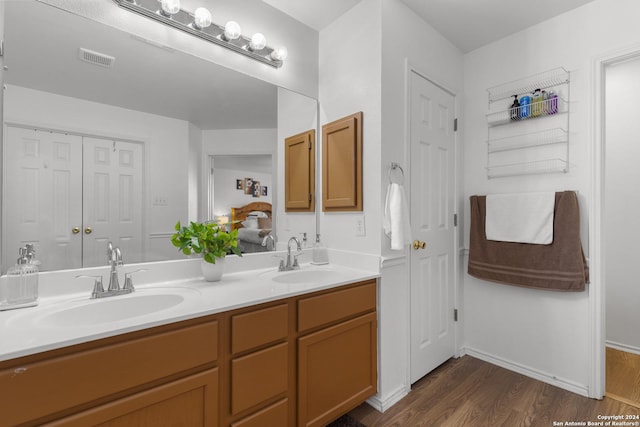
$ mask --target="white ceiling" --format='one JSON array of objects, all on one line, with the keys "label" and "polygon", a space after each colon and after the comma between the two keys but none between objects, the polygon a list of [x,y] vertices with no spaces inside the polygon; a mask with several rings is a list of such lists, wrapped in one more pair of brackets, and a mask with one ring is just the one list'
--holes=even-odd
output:
[{"label": "white ceiling", "polygon": [[[590,2],[594,0],[401,0],[409,7],[463,52],[469,52],[482,46]],[[336,18],[357,4],[360,0],[262,0],[317,30],[321,30]]]}]

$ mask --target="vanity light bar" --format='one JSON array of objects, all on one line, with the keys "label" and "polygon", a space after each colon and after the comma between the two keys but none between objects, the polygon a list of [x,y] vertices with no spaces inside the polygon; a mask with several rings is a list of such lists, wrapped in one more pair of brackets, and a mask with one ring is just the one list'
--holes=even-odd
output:
[{"label": "vanity light bar", "polygon": [[225,27],[212,23],[208,27],[200,28],[194,24],[194,14],[181,9],[172,14],[163,12],[160,0],[112,0],[121,7],[167,25],[244,55],[275,68],[281,67],[286,56],[286,48],[275,49],[268,46],[258,49],[252,49],[251,39],[240,34],[236,39],[225,38]]}]

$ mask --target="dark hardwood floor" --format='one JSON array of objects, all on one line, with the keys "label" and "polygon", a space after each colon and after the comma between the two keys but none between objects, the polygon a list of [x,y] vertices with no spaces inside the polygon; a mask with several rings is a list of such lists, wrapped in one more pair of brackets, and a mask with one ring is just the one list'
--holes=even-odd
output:
[{"label": "dark hardwood floor", "polygon": [[[350,412],[351,416],[368,427],[469,426],[475,427],[490,426],[502,426],[515,427],[522,426],[543,427],[565,425],[565,422],[593,422],[606,421],[598,417],[619,415],[633,417],[640,416],[640,409],[636,408],[606,397],[602,400],[590,399],[468,356],[457,359],[451,359],[414,384],[411,393],[383,414],[366,404],[361,405]],[[640,425],[640,418],[625,420],[636,425]]]}]

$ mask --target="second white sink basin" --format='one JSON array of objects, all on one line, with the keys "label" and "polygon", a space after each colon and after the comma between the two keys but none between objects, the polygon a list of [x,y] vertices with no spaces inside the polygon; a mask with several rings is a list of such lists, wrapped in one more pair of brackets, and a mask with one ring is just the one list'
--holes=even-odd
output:
[{"label": "second white sink basin", "polygon": [[282,272],[272,278],[273,281],[280,283],[292,284],[299,283],[314,283],[338,281],[344,276],[340,272],[333,270],[310,269],[308,270],[298,270],[287,272]]}]

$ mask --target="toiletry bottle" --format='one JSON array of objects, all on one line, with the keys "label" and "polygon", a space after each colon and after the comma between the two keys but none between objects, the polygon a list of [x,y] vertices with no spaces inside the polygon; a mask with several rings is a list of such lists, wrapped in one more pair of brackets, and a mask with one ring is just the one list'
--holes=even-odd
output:
[{"label": "toiletry bottle", "polygon": [[538,117],[541,115],[542,111],[542,99],[541,90],[539,89],[535,89],[535,90],[532,97],[531,114],[534,117]]},{"label": "toiletry bottle", "polygon": [[528,95],[523,95],[520,99],[520,117],[524,119],[529,117],[531,113],[530,109],[531,105],[531,97]]},{"label": "toiletry bottle", "polygon": [[27,263],[30,267],[30,272],[28,276],[28,282],[26,292],[27,293],[26,297],[36,302],[38,298],[39,286],[39,269],[40,261],[35,258],[36,251],[33,244],[26,244],[25,246],[28,263]]},{"label": "toiletry bottle", "polygon": [[0,310],[32,306],[37,304],[37,279],[38,271],[37,267],[30,263],[27,254],[27,247],[19,248],[19,257],[15,265],[8,269],[6,287],[4,294],[4,301],[2,306],[0,306]]},{"label": "toiletry bottle", "polygon": [[324,264],[328,264],[329,260],[328,259],[328,252],[326,247],[321,243],[320,238],[320,234],[316,234],[316,241],[313,248],[312,253],[312,264],[320,265]]},{"label": "toiletry bottle", "polygon": [[517,95],[513,95],[514,99],[513,103],[511,104],[510,111],[510,118],[513,122],[520,119],[520,104],[518,100],[518,96]]},{"label": "toiletry bottle", "polygon": [[548,102],[548,114],[556,114],[558,111],[558,95],[553,91],[549,91],[548,99],[547,104]]},{"label": "toiletry bottle", "polygon": [[544,90],[542,90],[542,113],[543,115],[547,115],[548,113],[548,93]]}]

